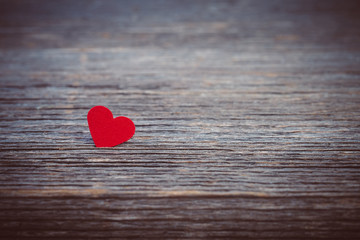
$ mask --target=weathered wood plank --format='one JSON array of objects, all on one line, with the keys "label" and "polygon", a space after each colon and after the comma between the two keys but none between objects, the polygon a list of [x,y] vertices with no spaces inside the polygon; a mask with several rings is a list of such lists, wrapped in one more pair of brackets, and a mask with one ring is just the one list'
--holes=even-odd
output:
[{"label": "weathered wood plank", "polygon": [[[360,7],[358,1],[157,1],[35,1],[1,1],[0,20],[0,239],[122,239],[240,239],[360,239]],[[117,115],[129,116],[136,124],[136,134],[130,141],[110,149],[95,148],[87,127],[86,113],[94,105],[105,105]]]}]

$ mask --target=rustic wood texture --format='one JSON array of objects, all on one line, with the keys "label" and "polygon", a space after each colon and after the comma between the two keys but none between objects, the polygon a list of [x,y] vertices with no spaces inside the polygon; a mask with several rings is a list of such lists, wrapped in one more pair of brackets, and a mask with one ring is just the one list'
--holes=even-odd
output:
[{"label": "rustic wood texture", "polygon": [[[0,172],[0,239],[323,239],[360,239],[360,1],[69,1],[1,1],[0,10]],[[136,126],[135,136],[128,142],[113,148],[95,148],[85,120],[88,110],[95,105],[105,105],[117,116],[123,115],[132,119]]]}]

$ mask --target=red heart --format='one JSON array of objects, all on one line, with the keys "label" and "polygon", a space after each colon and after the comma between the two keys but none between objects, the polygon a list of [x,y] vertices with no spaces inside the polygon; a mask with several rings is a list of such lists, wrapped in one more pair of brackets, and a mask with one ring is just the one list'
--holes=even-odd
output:
[{"label": "red heart", "polygon": [[130,139],[134,135],[135,131],[135,126],[131,119],[122,116],[114,118],[112,112],[107,108],[103,106],[96,106],[91,108],[87,116],[88,123],[91,135],[96,146],[97,147],[112,147],[120,144]]}]

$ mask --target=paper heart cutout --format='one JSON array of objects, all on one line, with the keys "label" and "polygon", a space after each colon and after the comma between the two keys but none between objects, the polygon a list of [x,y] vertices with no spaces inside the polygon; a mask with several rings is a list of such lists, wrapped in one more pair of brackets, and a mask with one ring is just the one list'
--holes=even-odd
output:
[{"label": "paper heart cutout", "polygon": [[130,139],[134,135],[135,131],[135,126],[131,119],[122,116],[114,118],[112,112],[107,108],[103,106],[95,106],[89,110],[87,117],[90,132],[96,147],[112,147],[120,144]]}]

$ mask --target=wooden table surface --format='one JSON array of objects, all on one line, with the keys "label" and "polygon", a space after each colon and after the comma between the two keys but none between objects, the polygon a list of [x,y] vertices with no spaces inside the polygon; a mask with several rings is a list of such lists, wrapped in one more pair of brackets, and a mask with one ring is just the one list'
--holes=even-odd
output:
[{"label": "wooden table surface", "polygon": [[[360,1],[263,0],[227,1],[37,1],[0,1],[0,239],[360,239]],[[90,108],[97,105],[105,105],[117,116],[128,116],[136,124],[136,133],[130,141],[112,148],[96,148],[89,133],[86,117]]]}]

